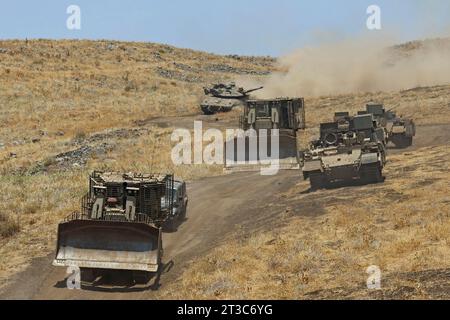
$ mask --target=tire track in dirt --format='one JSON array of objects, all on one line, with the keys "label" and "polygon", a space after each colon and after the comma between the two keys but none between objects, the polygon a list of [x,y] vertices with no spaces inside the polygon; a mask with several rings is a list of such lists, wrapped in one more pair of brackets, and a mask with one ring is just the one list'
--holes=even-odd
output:
[{"label": "tire track in dirt", "polygon": [[[173,281],[182,274],[184,268],[222,242],[241,225],[248,231],[274,227],[278,223],[275,214],[279,214],[284,208],[290,205],[289,199],[284,201],[278,196],[301,181],[300,173],[296,171],[284,171],[274,176],[261,176],[257,173],[241,173],[197,180],[188,184],[189,203],[187,221],[180,226],[177,232],[163,235],[164,251],[164,263],[173,262],[172,268],[162,275],[159,290],[164,290],[164,285]],[[126,280],[113,281],[113,285],[94,287],[84,286],[84,290],[68,290],[65,285],[65,270],[51,266],[53,255],[35,260],[28,269],[12,278],[11,285],[6,287],[0,295],[0,299],[148,299],[158,298],[159,291],[153,291],[151,286],[133,286]],[[390,149],[388,153],[410,152],[422,147],[449,144],[450,124],[417,126],[417,135],[411,148],[399,150]],[[307,194],[302,200],[305,204],[299,213],[312,217],[322,214],[322,206],[327,196],[332,196],[334,191],[323,191],[323,192]]]},{"label": "tire track in dirt", "polygon": [[[173,262],[173,266],[170,271],[162,275],[160,282],[162,290],[165,283],[175,279],[189,262],[202,255],[226,239],[226,236],[232,234],[240,223],[245,223],[252,220],[251,215],[256,213],[254,209],[268,205],[276,200],[278,194],[289,189],[301,178],[297,171],[285,171],[273,176],[261,176],[258,172],[234,174],[198,180],[188,184],[189,201],[187,219],[179,228],[177,232],[163,234],[164,254],[164,263]],[[45,258],[36,259],[28,269],[22,273],[17,275],[10,286],[6,288],[0,298],[5,299],[128,299],[151,298],[157,296],[148,286],[131,286],[126,279],[118,279],[112,282],[115,286],[95,287],[84,286],[84,290],[67,290],[65,283],[66,274],[64,268],[51,267],[52,255]]]}]

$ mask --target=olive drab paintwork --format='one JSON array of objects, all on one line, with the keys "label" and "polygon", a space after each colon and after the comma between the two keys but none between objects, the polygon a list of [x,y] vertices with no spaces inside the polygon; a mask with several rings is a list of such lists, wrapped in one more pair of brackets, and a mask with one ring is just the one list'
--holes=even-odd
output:
[{"label": "olive drab paintwork", "polygon": [[377,123],[371,114],[351,116],[347,113],[336,113],[334,122],[320,124],[320,135],[319,139],[311,142],[309,149],[301,152],[302,171],[305,179],[309,179],[313,190],[325,187],[331,183],[339,181],[351,181],[356,180],[370,183],[383,181],[382,171],[386,161],[384,129],[377,126]]},{"label": "olive drab paintwork", "polygon": [[388,142],[392,142],[397,148],[404,148],[408,147],[412,145],[413,139],[416,133],[415,122],[411,119],[402,117],[398,117],[394,111],[390,110],[386,111],[383,104],[375,103],[371,102],[366,105],[366,110],[360,112],[360,114],[367,113],[372,114],[382,127],[386,128],[387,134],[387,138]]},{"label": "olive drab paintwork", "polygon": [[209,115],[214,114],[220,112],[226,112],[231,111],[234,107],[238,106],[242,106],[250,97],[250,93],[262,89],[263,87],[256,88],[248,90],[244,90],[244,88],[236,86],[237,85],[233,82],[229,83],[217,83],[204,88],[204,92],[206,97],[201,104],[201,109],[204,114]]},{"label": "olive drab paintwork", "polygon": [[[173,175],[145,174],[94,171],[89,177],[89,191],[81,200],[81,211],[70,214],[58,227],[56,256],[52,264],[56,266],[76,266],[85,271],[112,269],[127,270],[149,273],[159,273],[162,254],[162,231],[167,221],[173,220],[175,214],[185,215],[185,205],[187,201],[184,182],[174,181]],[[183,195],[183,199],[173,199],[179,195]]]},{"label": "olive drab paintwork", "polygon": [[[268,99],[248,100],[245,104],[239,122],[239,127],[242,131],[255,130],[256,134],[259,135],[259,130],[266,129],[267,136],[270,137],[272,129],[278,129],[278,144],[279,170],[300,169],[299,165],[297,139],[298,130],[306,128],[305,111],[305,104],[303,98],[277,98],[275,99]],[[257,151],[257,159],[249,159],[249,141],[248,137],[239,138],[235,137],[233,142],[234,150],[234,160],[228,153],[225,153],[225,171],[248,171],[259,170],[260,166],[259,149],[261,141],[259,140]],[[256,165],[244,165],[241,163],[237,163],[238,148],[239,144],[245,146],[245,161],[253,160],[259,164]],[[267,138],[267,144],[264,150],[272,150],[271,139]]]},{"label": "olive drab paintwork", "polygon": [[271,129],[288,130],[296,133],[300,129],[306,129],[305,110],[304,98],[278,98],[273,99],[248,100],[244,107],[244,110],[240,120],[240,129],[247,130],[251,128],[256,130],[263,129]]}]

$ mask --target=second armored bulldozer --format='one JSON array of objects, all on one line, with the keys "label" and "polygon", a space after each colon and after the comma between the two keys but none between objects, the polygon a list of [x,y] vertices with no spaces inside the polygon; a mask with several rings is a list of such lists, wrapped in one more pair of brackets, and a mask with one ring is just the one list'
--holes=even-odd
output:
[{"label": "second armored bulldozer", "polygon": [[128,173],[104,172],[94,171],[89,178],[89,191],[82,199],[80,212],[73,213],[58,225],[57,244],[56,256],[53,262],[54,266],[75,266],[81,269],[82,274],[92,274],[105,270],[129,270],[140,276],[159,272],[162,254],[162,227],[170,219],[173,212],[174,198],[174,180],[172,175],[134,174]]},{"label": "second armored bulldozer", "polygon": [[384,130],[377,127],[372,115],[367,114],[350,117],[346,116],[330,123],[322,123],[320,126],[320,138],[312,142],[308,150],[301,152],[302,163],[303,165],[302,169],[304,178],[310,180],[311,190],[315,190],[325,187],[333,182],[358,180],[369,183],[383,181],[382,171],[386,161],[386,155],[384,137]]},{"label": "second armored bulldozer", "polygon": [[388,110],[387,112],[382,104],[374,103],[368,103],[366,106],[366,113],[372,114],[375,118],[380,124],[382,126],[386,128],[388,134],[387,138],[388,142],[392,142],[396,147],[401,148],[405,148],[411,146],[416,132],[415,124],[413,120],[397,116],[394,111]]},{"label": "second armored bulldozer", "polygon": [[[297,131],[306,128],[305,117],[305,104],[303,98],[277,98],[275,99],[270,99],[248,100],[245,105],[239,121],[239,127],[243,133],[248,134],[251,130],[257,135],[258,141],[250,139],[248,135],[241,137],[234,137],[234,139],[226,142],[225,167],[226,171],[252,171],[252,169],[259,169],[261,162],[260,151],[265,150],[263,153],[270,153],[273,157],[273,151],[278,151],[278,160],[279,169],[299,169],[299,164],[297,142]],[[275,128],[278,132],[278,150],[273,150],[272,151],[271,133]],[[259,139],[260,130],[267,132],[267,140]],[[251,140],[257,145],[251,153]]]},{"label": "second armored bulldozer", "polygon": [[231,111],[234,107],[241,106],[250,98],[250,93],[262,89],[263,87],[256,88],[249,90],[245,90],[241,87],[237,87],[235,83],[231,82],[232,83],[218,83],[204,88],[204,92],[206,97],[201,104],[201,109],[204,114],[210,115],[221,112],[226,112]]}]

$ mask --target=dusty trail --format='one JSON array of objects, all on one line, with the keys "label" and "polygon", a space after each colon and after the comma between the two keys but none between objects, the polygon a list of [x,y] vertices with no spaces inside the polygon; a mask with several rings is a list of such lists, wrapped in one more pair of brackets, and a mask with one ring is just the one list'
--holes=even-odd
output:
[{"label": "dusty trail", "polygon": [[[285,203],[280,203],[279,194],[287,190],[300,181],[300,173],[296,171],[281,171],[276,176],[261,176],[258,172],[234,174],[198,180],[188,184],[189,203],[187,220],[179,228],[177,232],[164,234],[164,261],[168,266],[160,280],[160,286],[158,290],[151,286],[152,280],[148,286],[131,286],[129,281],[120,277],[105,285],[91,286],[84,285],[82,290],[67,290],[65,283],[65,270],[50,266],[53,255],[35,260],[27,270],[15,276],[10,286],[6,287],[0,295],[0,299],[156,299],[167,283],[175,280],[189,263],[207,252],[236,231],[238,226],[251,230],[273,227],[275,220],[271,215],[290,202],[288,198]],[[390,149],[389,153],[393,154],[412,151],[420,147],[450,144],[450,124],[418,126],[416,140],[411,148],[400,150]],[[321,215],[321,205],[327,198],[324,193],[312,194],[305,195],[302,213],[309,216]],[[323,191],[332,195],[334,191]],[[307,191],[307,182],[303,182]]]},{"label": "dusty trail", "polygon": [[[163,274],[160,281],[161,286],[160,291],[164,289],[164,284],[172,280],[181,273],[185,264],[203,254],[223,240],[225,236],[236,230],[236,225],[250,221],[249,215],[254,213],[255,204],[262,205],[269,205],[274,199],[275,195],[291,187],[299,178],[298,172],[281,172],[275,176],[262,176],[257,173],[243,173],[204,179],[193,182],[188,185],[189,202],[187,220],[180,226],[178,231],[171,234],[167,233],[163,235],[164,250],[164,263],[174,262],[170,271]],[[50,266],[53,255],[46,258],[38,259],[23,273],[18,275],[11,286],[7,288],[0,298],[19,299],[122,299],[153,298],[158,291],[146,290],[150,288],[136,286],[132,288],[126,288],[127,281],[120,279],[111,282],[114,286],[109,285],[100,287],[84,287],[85,290],[68,290],[65,285],[65,270]],[[247,187],[250,180],[252,187]]]}]

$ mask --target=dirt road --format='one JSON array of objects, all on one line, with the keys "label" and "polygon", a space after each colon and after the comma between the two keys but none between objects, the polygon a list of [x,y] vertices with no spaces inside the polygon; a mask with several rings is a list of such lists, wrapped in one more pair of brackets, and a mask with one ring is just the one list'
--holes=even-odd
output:
[{"label": "dirt road", "polygon": [[[163,290],[165,284],[178,276],[185,265],[219,243],[227,235],[236,230],[237,225],[245,225],[251,222],[251,215],[255,213],[255,208],[273,203],[275,195],[291,187],[300,178],[297,171],[284,171],[275,176],[261,176],[258,172],[235,174],[199,180],[188,184],[189,199],[187,220],[179,226],[178,232],[163,234],[164,252],[164,262],[171,268],[161,276],[159,290]],[[12,285],[1,294],[0,298],[13,299],[126,299],[155,298],[158,291],[153,291],[151,286],[154,281],[150,281],[149,287],[141,286],[127,287],[131,285],[128,279],[117,278],[113,279],[104,286],[91,287],[83,286],[83,290],[67,290],[65,282],[65,269],[51,266],[52,255],[46,258],[36,259],[30,268],[17,276]],[[248,187],[248,181],[252,181],[252,188]]]},{"label": "dirt road", "polygon": [[[175,280],[188,264],[204,254],[239,229],[255,230],[274,227],[278,221],[272,214],[282,211],[289,203],[289,198],[284,202],[280,201],[279,195],[301,181],[299,171],[281,171],[276,176],[261,176],[259,172],[234,174],[198,180],[188,184],[189,203],[187,220],[179,228],[177,232],[163,234],[165,271],[159,281],[160,287],[153,286],[153,280],[146,286],[133,286],[128,278],[114,276],[105,283],[100,283],[93,286],[83,285],[83,290],[67,290],[65,280],[65,270],[51,266],[53,255],[35,260],[27,270],[15,276],[10,285],[0,293],[0,299],[156,299],[167,283]],[[428,145],[444,145],[449,143],[450,125],[431,125],[417,127],[418,134],[413,147],[405,150],[390,150],[391,153],[407,152]],[[316,216],[321,214],[321,208],[329,196],[336,201],[332,191],[325,191],[318,194],[311,193],[306,195],[297,211],[301,215]],[[304,192],[308,191],[307,182],[302,182],[301,186]]]}]

